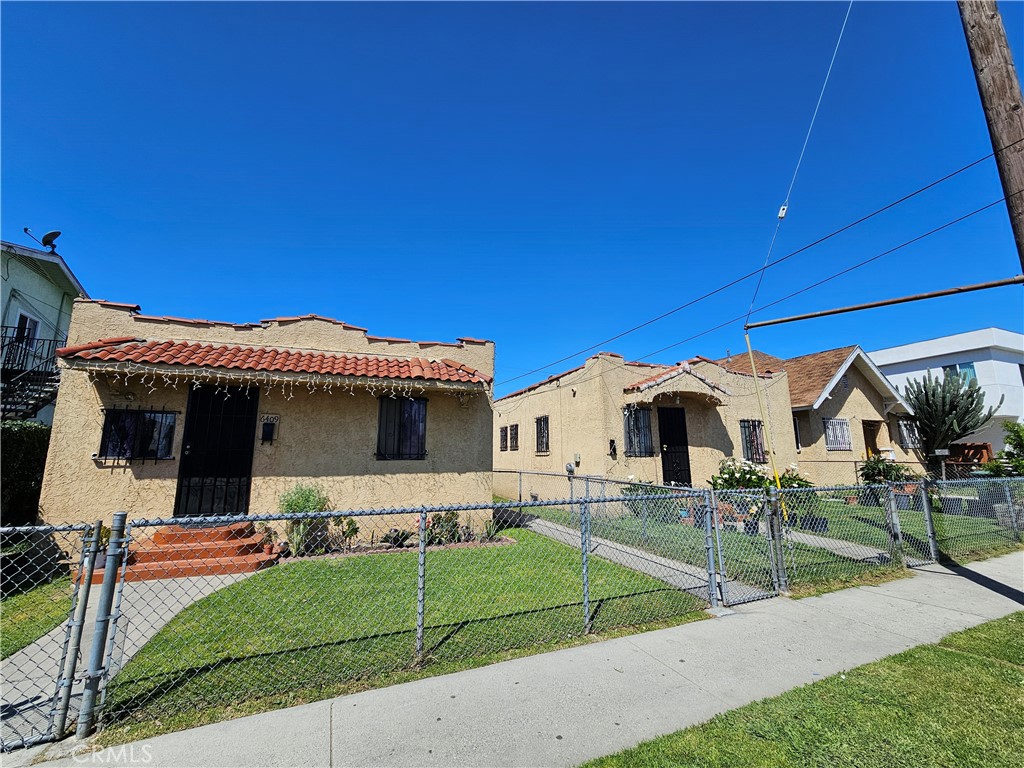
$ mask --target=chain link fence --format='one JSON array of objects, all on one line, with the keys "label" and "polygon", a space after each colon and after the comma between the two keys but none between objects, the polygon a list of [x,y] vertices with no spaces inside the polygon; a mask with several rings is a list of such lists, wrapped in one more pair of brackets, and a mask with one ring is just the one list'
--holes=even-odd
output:
[{"label": "chain link fence", "polygon": [[86,615],[88,580],[85,573],[90,546],[97,546],[98,525],[34,526],[0,529],[0,668],[2,709],[0,713],[0,749],[5,751],[62,736],[68,723],[75,719],[82,686],[75,669],[80,656],[82,634],[91,617]]},{"label": "chain link fence", "polygon": [[595,535],[592,522],[621,516],[621,497],[591,496],[478,507],[457,506],[188,521],[138,521],[129,525],[127,559],[115,604],[103,717],[108,726],[172,719],[194,711],[234,712],[242,701],[250,711],[337,695],[367,685],[406,679],[422,668],[440,672],[498,658],[521,649],[558,645],[590,633],[680,620],[708,606],[707,572],[697,570],[683,579],[639,550]]},{"label": "chain link fence", "polygon": [[799,595],[885,578],[889,572],[934,560],[962,561],[1018,548],[1024,521],[1024,478],[758,490],[710,491],[573,475],[510,473],[505,490],[518,498],[489,505],[427,507],[271,516],[125,522],[125,514],[116,514],[112,532],[98,525],[4,529],[0,534],[3,556],[3,749],[61,737],[77,718],[80,736],[90,732],[94,721],[129,728],[149,722],[192,724],[339,695],[352,690],[444,672],[572,642],[586,635],[683,621],[710,606],[735,605],[784,593]]}]

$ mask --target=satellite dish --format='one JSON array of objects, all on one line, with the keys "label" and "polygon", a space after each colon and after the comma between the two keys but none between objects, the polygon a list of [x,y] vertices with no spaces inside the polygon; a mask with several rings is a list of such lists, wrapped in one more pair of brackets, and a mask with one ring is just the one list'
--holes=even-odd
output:
[{"label": "satellite dish", "polygon": [[51,249],[51,251],[55,251],[55,242],[62,232],[58,231],[50,231],[43,235],[41,242],[43,246]]}]

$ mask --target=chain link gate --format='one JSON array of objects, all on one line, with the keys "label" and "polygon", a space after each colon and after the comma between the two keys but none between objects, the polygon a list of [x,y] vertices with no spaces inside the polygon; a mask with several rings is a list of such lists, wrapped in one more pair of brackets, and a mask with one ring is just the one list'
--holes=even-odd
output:
[{"label": "chain link gate", "polygon": [[91,615],[87,615],[88,598],[102,527],[99,523],[62,526],[31,526],[0,529],[0,613],[3,623],[0,676],[3,680],[0,715],[0,748],[3,752],[61,738],[67,726],[77,715],[82,679],[78,673],[82,647],[90,642]]},{"label": "chain link gate", "polygon": [[708,503],[715,540],[715,560],[716,582],[722,604],[729,606],[770,598],[779,594],[780,587],[777,568],[778,552],[774,511],[767,493],[761,490],[713,490],[708,493]]}]

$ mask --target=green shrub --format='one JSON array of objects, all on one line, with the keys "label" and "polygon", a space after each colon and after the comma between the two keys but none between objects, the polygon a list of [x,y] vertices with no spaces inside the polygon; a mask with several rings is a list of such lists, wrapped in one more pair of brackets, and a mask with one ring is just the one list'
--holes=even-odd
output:
[{"label": "green shrub", "polygon": [[810,488],[814,487],[814,483],[809,479],[804,477],[794,468],[790,466],[779,478],[779,484],[782,489],[803,488]]},{"label": "green shrub", "polygon": [[[287,522],[286,533],[290,547],[295,554],[300,556],[304,555],[319,554],[325,551],[328,539],[328,521],[325,517],[316,519],[303,519]],[[279,499],[279,512],[283,514],[298,515],[331,511],[332,503],[325,490],[317,484],[298,483],[290,489],[282,494]]]},{"label": "green shrub", "polygon": [[456,542],[460,539],[459,514],[455,510],[432,515],[427,521],[426,526],[427,545],[442,545]]},{"label": "green shrub", "polygon": [[47,425],[26,421],[0,420],[0,440],[4,457],[0,463],[0,526],[15,526],[33,524],[37,519],[40,493],[51,429]]},{"label": "green shrub", "polygon": [[917,475],[907,467],[891,461],[879,454],[875,454],[862,463],[858,470],[858,475],[864,484],[879,484],[889,482],[908,482],[918,479]]}]

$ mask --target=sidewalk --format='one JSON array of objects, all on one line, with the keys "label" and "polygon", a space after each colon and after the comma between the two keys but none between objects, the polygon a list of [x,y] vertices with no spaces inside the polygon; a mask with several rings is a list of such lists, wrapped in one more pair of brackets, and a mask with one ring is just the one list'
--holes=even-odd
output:
[{"label": "sidewalk", "polygon": [[[734,615],[550,653],[176,733],[97,754],[40,763],[46,767],[82,765],[225,766],[569,766],[705,720],[719,713],[923,643],[934,642],[946,634],[1024,609],[1024,551],[953,570],[933,565],[916,571],[914,577],[872,587],[856,588],[804,600],[774,599],[741,606]],[[3,766],[18,766],[62,750],[61,744],[3,756]]]}]

